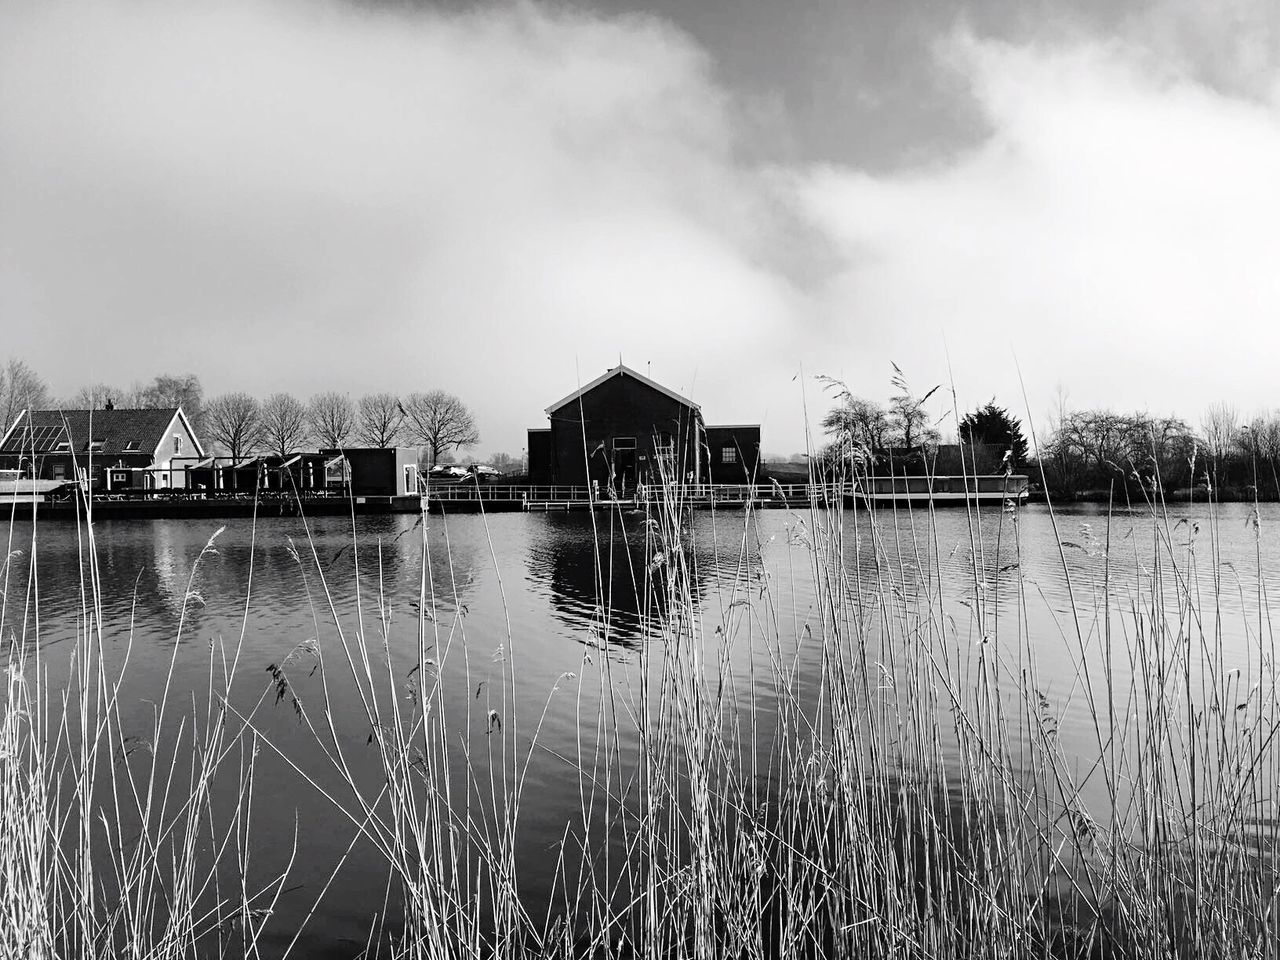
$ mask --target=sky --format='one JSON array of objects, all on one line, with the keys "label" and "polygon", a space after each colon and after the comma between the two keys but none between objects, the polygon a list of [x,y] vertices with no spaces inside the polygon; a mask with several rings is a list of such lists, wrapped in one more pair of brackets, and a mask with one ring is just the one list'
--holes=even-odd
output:
[{"label": "sky", "polygon": [[941,0],[618,0],[500,3],[321,0],[0,0],[0,358],[20,356],[65,397],[91,381],[127,385],[163,373],[198,372],[207,394],[449,389],[473,407],[483,439],[477,453],[519,453],[546,406],[620,361],[699,402],[709,423],[761,423],[767,453],[798,452],[831,400],[816,376],[840,377],[857,396],[886,400],[895,362],[921,394],[937,383],[936,418],[994,399],[1041,426],[1059,405],[1179,414],[1194,425],[1209,404],[1225,400],[1246,414],[1280,405],[1280,101],[1280,6],[1270,2]]}]

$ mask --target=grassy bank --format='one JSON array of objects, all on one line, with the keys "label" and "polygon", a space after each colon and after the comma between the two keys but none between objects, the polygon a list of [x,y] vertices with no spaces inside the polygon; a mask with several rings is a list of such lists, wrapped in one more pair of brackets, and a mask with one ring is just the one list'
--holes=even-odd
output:
[{"label": "grassy bank", "polygon": [[[121,693],[130,669],[129,637],[106,637],[91,524],[82,526],[83,587],[75,649],[40,646],[38,577],[0,613],[9,666],[0,736],[0,946],[5,956],[145,957],[296,954],[296,931],[273,928],[275,903],[297,878],[255,868],[255,773],[266,763],[287,766],[328,805],[327,828],[378,851],[389,872],[387,909],[369,920],[369,954],[412,957],[936,957],[1275,957],[1278,939],[1276,855],[1277,711],[1273,638],[1260,552],[1254,595],[1239,626],[1250,641],[1243,663],[1223,645],[1224,591],[1214,523],[1201,531],[1151,506],[1140,546],[1100,525],[1085,579],[1058,540],[1070,602],[1056,615],[1057,636],[1032,636],[1028,609],[1043,600],[1023,574],[1018,514],[999,510],[968,514],[968,583],[960,589],[941,575],[944,557],[927,509],[867,514],[835,504],[789,518],[786,544],[762,542],[749,512],[717,515],[710,521],[736,533],[707,545],[673,486],[638,523],[597,513],[599,602],[578,669],[557,683],[577,703],[577,752],[562,758],[581,798],[556,850],[551,896],[534,899],[526,891],[521,839],[533,806],[530,773],[548,748],[541,732],[553,692],[526,683],[519,623],[507,623],[494,663],[477,664],[464,632],[440,611],[457,602],[429,572],[447,562],[421,525],[417,636],[394,637],[383,592],[361,597],[358,624],[339,617],[337,596],[380,583],[378,555],[355,557],[366,578],[331,583],[331,567],[303,540],[293,547],[302,587],[334,638],[274,663],[247,662],[242,636],[209,645],[208,685],[194,697],[156,689],[149,733],[140,737],[121,722]],[[620,567],[646,642],[634,657],[615,655],[611,593]],[[304,758],[272,732],[269,715],[288,710],[313,747]],[[39,541],[9,545],[5,584],[18,563],[34,569]],[[309,888],[318,913],[343,880],[341,865]],[[167,677],[185,636],[185,604],[200,602],[191,570]],[[805,603],[790,597],[785,565],[804,566]],[[699,566],[728,539],[738,544],[710,575]],[[295,696],[306,674],[318,683],[319,696]],[[1054,676],[1042,675],[1045,645],[1055,646]],[[340,694],[359,714],[343,717],[330,701]],[[375,759],[353,759],[353,736]],[[219,548],[216,533],[197,565]]]}]

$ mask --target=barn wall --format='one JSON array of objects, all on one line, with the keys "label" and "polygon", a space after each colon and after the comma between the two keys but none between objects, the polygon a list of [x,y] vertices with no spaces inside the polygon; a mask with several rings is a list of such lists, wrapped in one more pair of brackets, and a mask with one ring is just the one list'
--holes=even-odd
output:
[{"label": "barn wall", "polygon": [[706,430],[706,442],[709,460],[708,471],[710,482],[720,484],[739,484],[756,482],[760,451],[760,427],[756,425],[708,426]]},{"label": "barn wall", "polygon": [[[659,481],[659,450],[669,438],[671,452],[666,456],[667,474],[682,479],[702,474],[697,454],[702,424],[697,410],[623,373],[608,380],[551,413],[551,472],[554,483],[578,485],[597,483],[603,494],[612,480],[618,493],[630,491],[637,482],[652,484]],[[636,443],[631,454],[618,439],[630,438]]]}]

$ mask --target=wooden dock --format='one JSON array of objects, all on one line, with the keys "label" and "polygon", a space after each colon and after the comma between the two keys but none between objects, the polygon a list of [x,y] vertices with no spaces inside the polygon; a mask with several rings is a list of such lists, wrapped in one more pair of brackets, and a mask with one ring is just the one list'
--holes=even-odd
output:
[{"label": "wooden dock", "polygon": [[834,483],[794,484],[686,484],[653,489],[636,488],[615,496],[592,487],[483,484],[468,482],[428,485],[423,496],[432,512],[489,512],[518,511],[543,513],[594,510],[644,511],[662,501],[687,509],[804,509],[812,507],[909,505],[922,508],[984,503],[994,505],[1025,502],[1028,492],[1027,478],[1021,475],[968,477],[884,477]]},{"label": "wooden dock", "polygon": [[[435,512],[522,512],[545,513],[593,510],[644,511],[669,504],[678,510],[806,509],[813,508],[908,506],[919,509],[981,503],[997,506],[1024,502],[1028,494],[1027,477],[1014,475],[1006,477],[896,477],[833,483],[797,484],[688,484],[659,488],[635,488],[616,494],[586,486],[480,484],[473,481],[424,484],[420,494],[394,497],[304,494],[300,496],[279,491],[228,494],[170,490],[91,495],[93,517],[103,519],[203,518],[262,516],[330,515]],[[60,491],[11,489],[0,501],[0,510],[17,517],[74,518],[85,514],[83,493],[69,494],[62,484]]]},{"label": "wooden dock", "polygon": [[690,484],[651,489],[637,488],[616,496],[584,486],[513,486],[464,483],[428,485],[425,496],[429,509],[435,512],[521,511],[542,513],[600,510],[642,511],[657,506],[660,501],[673,503],[679,508],[698,509],[758,509],[807,508],[816,503],[831,505],[838,504],[845,488],[841,485],[768,483],[731,485]]}]

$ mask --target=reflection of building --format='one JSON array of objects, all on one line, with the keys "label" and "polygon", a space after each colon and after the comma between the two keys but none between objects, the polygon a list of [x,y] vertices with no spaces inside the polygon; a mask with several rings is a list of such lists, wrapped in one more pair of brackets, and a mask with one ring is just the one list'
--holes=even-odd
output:
[{"label": "reflection of building", "polygon": [[655,589],[649,564],[653,546],[641,516],[624,521],[628,529],[611,525],[597,529],[585,514],[548,514],[529,525],[530,542],[526,557],[530,580],[548,588],[551,614],[573,629],[579,642],[589,642],[587,628],[606,629],[610,643],[632,648],[644,639],[645,616],[659,616],[665,609],[665,594],[659,578]]},{"label": "reflection of building", "polygon": [[551,426],[529,430],[529,480],[534,484],[598,485],[602,490],[610,486],[619,492],[632,490],[637,483],[654,484],[664,481],[711,483],[745,483],[754,479],[759,458],[760,426],[706,426],[699,405],[621,364],[546,409]]},{"label": "reflection of building", "polygon": [[19,470],[24,477],[48,480],[88,479],[94,488],[112,490],[178,488],[185,486],[187,476],[181,466],[183,459],[203,455],[203,449],[181,408],[141,409],[106,409],[94,410],[25,410],[0,441],[0,469]]}]

